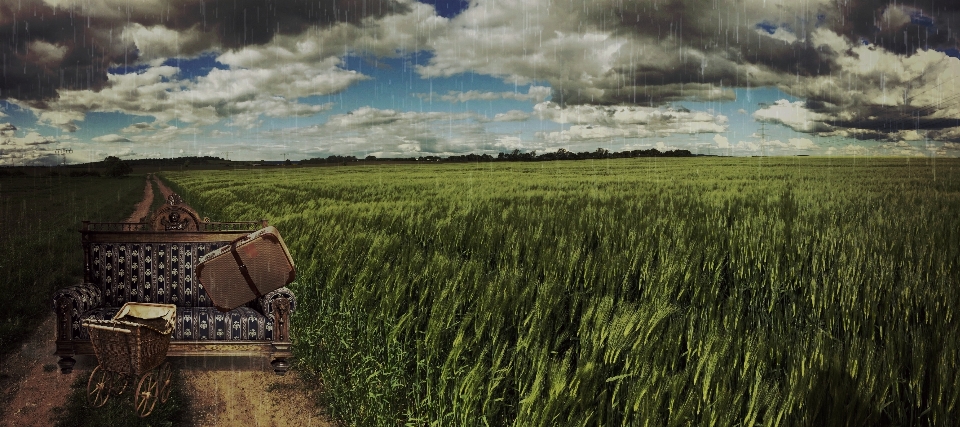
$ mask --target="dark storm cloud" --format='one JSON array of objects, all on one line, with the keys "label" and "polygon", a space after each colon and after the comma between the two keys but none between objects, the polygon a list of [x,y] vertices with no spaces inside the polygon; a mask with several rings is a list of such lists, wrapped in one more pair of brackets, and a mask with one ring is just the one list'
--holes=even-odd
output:
[{"label": "dark storm cloud", "polygon": [[99,20],[88,19],[69,11],[53,9],[39,0],[5,1],[0,4],[0,32],[3,36],[0,48],[3,63],[0,78],[0,98],[12,98],[32,100],[42,100],[56,96],[56,88],[73,88],[100,87],[106,80],[106,70],[112,61],[122,60],[123,56],[118,46],[114,46],[107,39],[105,44]]},{"label": "dark storm cloud", "polygon": [[[960,120],[954,118],[938,117],[932,116],[936,112],[935,107],[910,108],[908,112],[902,109],[868,105],[861,105],[847,108],[848,111],[856,112],[855,119],[835,120],[837,126],[846,128],[863,129],[871,129],[881,135],[893,135],[899,132],[913,130],[921,130],[940,131],[960,126]],[[838,112],[836,108],[810,108],[811,102],[807,101],[807,106],[811,111],[824,113],[835,117]]]},{"label": "dark storm cloud", "polygon": [[[838,52],[826,45],[817,45],[814,33],[821,29],[828,29],[854,42],[870,43],[893,53],[910,55],[921,49],[943,49],[957,46],[957,37],[953,27],[960,18],[960,3],[940,0],[919,0],[912,2],[885,0],[852,0],[841,2],[783,2],[751,0],[602,0],[582,9],[585,22],[618,35],[634,37],[639,43],[653,45],[664,51],[677,52],[668,60],[651,60],[641,57],[634,63],[614,68],[620,79],[598,79],[594,85],[609,95],[599,101],[578,94],[579,88],[555,88],[554,100],[562,94],[566,103],[664,102],[681,95],[668,89],[688,84],[735,86],[779,85],[788,78],[827,76],[843,71],[837,59],[851,52]],[[745,73],[745,66],[760,65],[766,73]]]},{"label": "dark storm cloud", "polygon": [[751,86],[775,86],[805,100],[809,119],[788,124],[806,133],[843,132],[858,138],[902,138],[905,131],[924,132],[930,137],[953,140],[960,135],[959,99],[949,79],[957,73],[956,59],[931,51],[957,48],[956,22],[960,21],[960,2],[937,0],[898,1],[886,0],[812,1],[738,0],[602,0],[578,12],[589,25],[627,41],[619,56],[634,55],[629,61],[616,61],[608,72],[587,80],[553,83],[553,99],[566,104],[657,104],[683,98],[706,99],[728,99],[724,88]]},{"label": "dark storm cloud", "polygon": [[960,15],[960,2],[946,0],[923,0],[903,1],[881,0],[853,0],[845,2],[837,2],[838,9],[845,19],[832,25],[835,30],[855,40],[863,40],[882,47],[889,51],[901,54],[911,54],[919,49],[934,49],[946,47],[955,47],[958,39],[954,28]]},{"label": "dark storm cloud", "polygon": [[297,0],[272,1],[258,0],[190,0],[115,2],[108,1],[89,4],[66,2],[66,7],[52,6],[40,0],[0,0],[0,21],[2,73],[0,77],[0,99],[13,98],[30,102],[35,107],[44,108],[46,100],[56,98],[58,89],[101,89],[107,80],[107,71],[111,66],[136,62],[138,53],[131,40],[122,40],[121,34],[124,27],[136,23],[145,27],[162,26],[175,31],[193,30],[212,35],[209,45],[192,46],[188,54],[194,54],[206,49],[226,49],[269,42],[275,34],[297,34],[313,26],[327,26],[337,22],[357,23],[365,18],[404,12],[408,7],[391,0],[378,1],[356,0],[313,1]]},{"label": "dark storm cloud", "polygon": [[391,0],[378,1],[368,0],[286,0],[280,1],[246,0],[184,1],[180,0],[178,11],[163,21],[164,25],[172,29],[186,29],[196,27],[203,31],[215,31],[224,49],[269,42],[275,34],[298,34],[313,26],[326,26],[334,23],[343,22],[356,24],[366,17],[379,17],[408,11],[408,7]]},{"label": "dark storm cloud", "polygon": [[[621,28],[649,38],[713,54],[735,63],[758,63],[779,71],[802,75],[829,74],[834,68],[833,59],[836,53],[813,46],[809,35],[830,11],[811,8],[783,9],[757,1],[671,0],[653,2],[648,0],[619,0],[614,3],[604,2],[610,11],[610,23],[604,13],[598,13],[602,25],[616,24]],[[707,74],[702,73],[700,61],[688,61],[678,70],[657,70],[651,73],[640,70],[637,78],[662,79],[667,83],[734,81],[738,79],[735,67],[725,67]],[[772,35],[780,28],[792,34],[797,40],[789,42],[757,34],[762,30]]]}]

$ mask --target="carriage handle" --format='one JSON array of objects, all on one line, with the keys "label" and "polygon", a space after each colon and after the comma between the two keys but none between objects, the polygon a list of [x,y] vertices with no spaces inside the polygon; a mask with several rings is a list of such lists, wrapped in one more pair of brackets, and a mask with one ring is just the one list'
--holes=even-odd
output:
[{"label": "carriage handle", "polygon": [[85,323],[85,326],[89,328],[93,328],[110,331],[120,332],[128,334],[132,333],[132,331],[128,329],[117,328],[108,326],[99,325],[91,323]]}]

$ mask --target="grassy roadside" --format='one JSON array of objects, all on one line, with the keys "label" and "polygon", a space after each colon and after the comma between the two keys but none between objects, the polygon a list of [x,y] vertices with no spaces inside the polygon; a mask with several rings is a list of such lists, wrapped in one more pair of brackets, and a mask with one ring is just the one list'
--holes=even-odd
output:
[{"label": "grassy roadside", "polygon": [[[4,358],[32,334],[51,310],[51,297],[56,290],[82,281],[82,252],[78,232],[81,220],[120,221],[129,216],[142,196],[144,182],[142,176],[114,179],[93,177],[29,176],[8,176],[0,178],[0,227],[3,231],[0,235],[0,306],[5,307],[0,313],[0,358]],[[0,394],[0,414],[11,396]],[[17,379],[6,375],[0,375],[0,385]]]},{"label": "grassy roadside", "polygon": [[87,177],[28,177],[7,177],[0,180],[0,225],[5,231],[0,236],[0,302],[5,308],[0,318],[0,350],[8,351],[32,332],[50,309],[50,298],[55,290],[77,282],[82,279],[82,252],[77,231],[82,220],[118,221],[126,218],[142,196],[143,178],[110,179]]},{"label": "grassy roadside", "polygon": [[144,427],[151,426],[190,426],[188,402],[181,375],[175,369],[169,401],[163,403],[157,402],[153,412],[142,419],[136,414],[132,401],[132,395],[136,387],[136,382],[129,383],[121,396],[111,396],[104,406],[99,408],[92,408],[87,405],[87,382],[90,372],[80,372],[73,384],[65,407],[55,408],[55,426],[61,427],[106,426]]}]

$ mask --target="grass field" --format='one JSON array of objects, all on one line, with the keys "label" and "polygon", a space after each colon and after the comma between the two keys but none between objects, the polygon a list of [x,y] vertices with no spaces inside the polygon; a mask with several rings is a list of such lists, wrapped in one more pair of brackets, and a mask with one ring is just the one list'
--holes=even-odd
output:
[{"label": "grass field", "polygon": [[352,425],[507,425],[526,426],[699,425],[703,426],[954,425],[960,421],[960,334],[955,311],[960,305],[960,162],[954,160],[787,158],[752,159],[637,159],[604,161],[366,167],[165,173],[165,178],[202,214],[217,220],[269,219],[282,233],[298,265],[295,341],[300,368],[313,373],[331,413]]},{"label": "grass field", "polygon": [[0,178],[0,226],[4,230],[0,235],[0,306],[5,307],[0,314],[0,354],[17,348],[16,344],[28,336],[52,310],[52,294],[59,289],[82,281],[82,252],[79,232],[81,220],[118,221],[126,218],[143,196],[144,181],[141,176],[120,179],[56,176],[9,176]]}]

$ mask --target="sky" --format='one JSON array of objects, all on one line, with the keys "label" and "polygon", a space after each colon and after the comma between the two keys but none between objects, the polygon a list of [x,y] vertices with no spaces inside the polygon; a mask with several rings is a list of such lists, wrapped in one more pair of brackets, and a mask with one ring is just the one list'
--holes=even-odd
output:
[{"label": "sky", "polygon": [[783,155],[960,157],[960,54],[957,31],[960,2],[944,0],[523,0],[0,0],[0,165],[83,163],[112,155],[127,159],[214,156],[236,160],[297,160],[335,155],[403,157],[530,152],[657,149],[732,156]]}]

